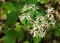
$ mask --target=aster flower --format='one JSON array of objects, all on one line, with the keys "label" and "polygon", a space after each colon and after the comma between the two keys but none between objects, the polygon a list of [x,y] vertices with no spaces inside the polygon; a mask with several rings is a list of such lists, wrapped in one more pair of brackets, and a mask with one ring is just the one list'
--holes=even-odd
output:
[{"label": "aster flower", "polygon": [[25,16],[26,19],[29,20],[30,18],[30,14],[29,13],[25,13],[21,15],[24,16]]},{"label": "aster flower", "polygon": [[45,38],[46,31],[48,30],[43,31],[45,32],[41,32],[42,39],[44,36]]},{"label": "aster flower", "polygon": [[35,11],[40,8],[37,7],[39,6],[34,5],[36,4],[31,4],[27,5],[25,4],[22,10],[22,13],[28,10],[33,9],[31,10]]},{"label": "aster flower", "polygon": [[52,14],[47,14],[46,16],[50,19],[48,20],[53,20],[54,19],[54,15]]},{"label": "aster flower", "polygon": [[49,7],[45,12],[49,14],[54,13],[54,8],[53,7]]},{"label": "aster flower", "polygon": [[37,6],[34,4],[30,4],[29,6],[28,4],[28,9],[33,9],[33,11],[37,11],[35,10],[39,9],[38,6]]},{"label": "aster flower", "polygon": [[[23,13],[20,17],[21,22],[24,18],[25,18],[30,21],[30,22],[33,26],[32,27],[34,28],[30,29],[29,28],[29,32],[34,36],[32,37],[38,37],[39,36],[43,38],[44,37],[45,37],[46,32],[49,28],[50,30],[50,24],[52,24],[52,27],[55,23],[55,21],[53,13],[54,13],[54,8],[48,8],[46,12],[47,14],[47,15],[43,17],[44,16],[39,16],[35,17],[36,19],[35,20],[29,16],[31,16],[32,15],[28,12],[29,13]],[[33,4],[31,4],[27,6],[25,4],[25,6],[27,9],[23,11],[23,12],[29,9],[29,10],[32,9],[34,11],[36,11],[38,8],[39,7]],[[45,19],[47,18],[51,21],[49,23],[48,20]]]},{"label": "aster flower", "polygon": [[28,9],[32,9],[33,8],[31,3],[30,5],[29,3],[28,8]]},{"label": "aster flower", "polygon": [[22,13],[26,11],[28,8],[26,4],[25,4],[22,9]]},{"label": "aster flower", "polygon": [[19,18],[21,21],[25,18],[28,20],[30,20],[30,14],[28,13],[23,13],[23,14],[19,16]]},{"label": "aster flower", "polygon": [[52,20],[49,24],[52,24],[54,26],[56,22],[56,20]]},{"label": "aster flower", "polygon": [[30,34],[32,34],[34,38],[35,37],[38,36],[38,32],[35,30],[33,29],[28,31],[30,31]]},{"label": "aster flower", "polygon": [[26,16],[19,16],[20,21],[22,21],[25,17]]},{"label": "aster flower", "polygon": [[35,10],[39,9],[37,5],[36,7],[31,8],[34,10],[32,11],[37,11]]}]

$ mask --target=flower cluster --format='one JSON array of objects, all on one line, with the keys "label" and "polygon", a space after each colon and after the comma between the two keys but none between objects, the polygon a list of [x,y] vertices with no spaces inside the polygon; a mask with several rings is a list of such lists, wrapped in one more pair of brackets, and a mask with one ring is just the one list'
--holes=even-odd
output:
[{"label": "flower cluster", "polygon": [[30,14],[28,13],[23,13],[23,14],[19,16],[19,17],[21,21],[25,18],[28,20],[30,19]]},{"label": "flower cluster", "polygon": [[[46,11],[47,14],[44,16],[39,16],[39,15],[35,17],[36,19],[35,20],[32,18],[30,13],[29,12],[27,13],[23,13],[23,14],[19,16],[21,23],[24,18],[30,21],[30,24],[32,24],[32,28],[29,28],[28,32],[29,31],[32,36],[33,34],[33,37],[42,37],[43,39],[44,35],[45,37],[46,31],[50,29],[51,25],[54,26],[54,25],[56,21],[55,21],[53,13],[54,13],[54,8],[50,7],[52,8],[48,8]],[[29,9],[33,9],[34,12],[37,8],[38,10],[38,6],[33,5],[35,4],[31,5],[32,4],[28,5],[29,6],[25,5],[22,10],[22,12],[24,12]]]},{"label": "flower cluster", "polygon": [[27,5],[25,4],[21,12],[23,13],[24,12],[31,9],[34,11],[37,11],[35,10],[39,9],[37,5],[36,7],[35,4],[31,4]]}]

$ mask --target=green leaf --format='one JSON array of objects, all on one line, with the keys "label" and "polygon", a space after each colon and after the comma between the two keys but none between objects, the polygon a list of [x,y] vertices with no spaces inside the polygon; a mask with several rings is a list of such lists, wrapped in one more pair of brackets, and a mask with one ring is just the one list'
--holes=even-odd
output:
[{"label": "green leaf", "polygon": [[60,29],[60,20],[57,20],[53,28],[55,29],[53,30],[57,30]]},{"label": "green leaf", "polygon": [[3,43],[15,43],[15,32],[14,31],[10,31],[1,39],[3,39]]},{"label": "green leaf", "polygon": [[22,3],[26,1],[27,0],[17,0],[18,3]]},{"label": "green leaf", "polygon": [[30,24],[30,21],[26,20],[26,28],[29,28]]},{"label": "green leaf", "polygon": [[37,12],[35,13],[37,17],[37,15],[41,16],[45,16],[46,14],[45,13]]},{"label": "green leaf", "polygon": [[54,32],[54,35],[58,37],[60,37],[60,28]]},{"label": "green leaf", "polygon": [[4,17],[6,17],[6,14],[4,13],[0,14]]},{"label": "green leaf", "polygon": [[20,31],[16,33],[19,41],[23,39],[24,37],[23,31]]},{"label": "green leaf", "polygon": [[25,26],[26,19],[25,17],[22,21],[22,22]]},{"label": "green leaf", "polygon": [[21,31],[21,27],[20,23],[17,22],[16,24],[16,28],[14,29],[18,32],[19,31]]},{"label": "green leaf", "polygon": [[11,12],[7,17],[5,24],[5,25],[9,26],[15,23],[18,18],[19,15],[18,12]]},{"label": "green leaf", "polygon": [[49,2],[46,0],[37,0],[37,2],[44,3],[45,4]]},{"label": "green leaf", "polygon": [[55,30],[54,33],[55,36],[60,37],[60,20],[57,20],[55,24],[54,29]]},{"label": "green leaf", "polygon": [[53,4],[57,3],[57,0],[53,0]]},{"label": "green leaf", "polygon": [[9,28],[8,27],[4,25],[4,28],[3,29],[5,34],[9,32]]},{"label": "green leaf", "polygon": [[10,3],[6,2],[1,5],[7,10],[16,11],[17,10],[13,4],[14,3]]},{"label": "green leaf", "polygon": [[35,18],[37,15],[35,11],[31,10],[29,11],[31,15],[30,14],[31,18],[35,19]]},{"label": "green leaf", "polygon": [[17,3],[13,3],[18,12],[21,12],[22,7],[23,6]]},{"label": "green leaf", "polygon": [[5,36],[3,40],[3,43],[15,43],[15,39],[12,38],[8,36]]},{"label": "green leaf", "polygon": [[27,4],[36,4],[37,2],[37,0],[27,0],[26,3]]},{"label": "green leaf", "polygon": [[31,15],[30,15],[32,19],[34,17],[34,13],[31,9],[30,12]]},{"label": "green leaf", "polygon": [[34,37],[33,39],[34,43],[39,43],[40,42],[42,38],[40,37]]},{"label": "green leaf", "polygon": [[30,25],[30,21],[25,18],[22,20],[22,22],[25,26],[27,29],[28,29]]},{"label": "green leaf", "polygon": [[28,39],[27,41],[23,42],[25,43],[29,43]]}]

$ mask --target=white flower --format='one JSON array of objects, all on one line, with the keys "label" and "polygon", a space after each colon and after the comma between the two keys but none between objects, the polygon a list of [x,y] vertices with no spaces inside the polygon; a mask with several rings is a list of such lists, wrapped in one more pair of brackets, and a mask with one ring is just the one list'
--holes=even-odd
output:
[{"label": "white flower", "polygon": [[31,35],[32,33],[33,35],[34,30],[32,29],[29,30]]},{"label": "white flower", "polygon": [[33,37],[35,37],[37,35],[35,31]]},{"label": "white flower", "polygon": [[[50,24],[54,25],[56,21],[55,22],[54,15],[51,13],[54,13],[54,8],[50,8],[46,11],[49,11],[47,12],[48,14],[47,15],[43,17],[44,16],[37,16],[36,19],[37,20],[33,20],[32,18],[33,23],[32,21],[33,29],[30,30],[30,33],[34,35],[32,36],[35,37],[41,36],[42,38],[45,37],[46,33],[47,30],[50,29]],[[34,5],[30,5],[33,6],[29,8],[35,10],[36,6]],[[48,22],[46,19],[47,18],[52,21]],[[40,21],[41,21],[41,22],[40,23]]]},{"label": "white flower", "polygon": [[26,16],[19,16],[20,21],[22,21],[25,17]]},{"label": "white flower", "polygon": [[46,19],[42,16],[40,16],[40,20],[43,21]]},{"label": "white flower", "polygon": [[22,9],[22,13],[26,11],[28,9],[28,5],[27,7],[26,3]]},{"label": "white flower", "polygon": [[56,22],[57,21],[53,20],[48,24],[52,24],[54,26]]},{"label": "white flower", "polygon": [[28,9],[32,9],[33,8],[31,3],[29,6],[28,4]]},{"label": "white flower", "polygon": [[35,7],[37,5],[33,4],[32,3],[32,7]]},{"label": "white flower", "polygon": [[33,30],[29,30],[32,35],[33,33],[33,37],[37,37],[38,36],[38,32],[36,30],[32,29]]},{"label": "white flower", "polygon": [[33,30],[36,30],[37,28],[38,27],[34,27]]},{"label": "white flower", "polygon": [[39,6],[37,6],[34,4],[30,4],[29,6],[28,4],[28,9],[33,9],[31,10],[35,11],[40,8],[37,7]]},{"label": "white flower", "polygon": [[50,14],[46,14],[47,17],[50,17]]},{"label": "white flower", "polygon": [[36,18],[36,22],[39,23],[40,16],[36,16],[38,17],[34,17]]},{"label": "white flower", "polygon": [[28,20],[32,19],[30,18],[30,14],[28,13],[24,13],[20,16],[19,17],[19,18],[21,21],[25,18]]},{"label": "white flower", "polygon": [[33,9],[31,10],[35,11],[40,8],[37,7],[39,6],[34,5],[36,4],[32,4],[26,5],[26,3],[22,9],[22,13],[28,10]]},{"label": "white flower", "polygon": [[29,13],[25,13],[23,14],[28,21],[30,18],[30,14]]},{"label": "white flower", "polygon": [[39,9],[37,5],[36,7],[31,8],[34,10],[32,11],[37,11],[35,10]]},{"label": "white flower", "polygon": [[45,12],[49,14],[55,13],[54,12],[54,8],[53,7],[49,7]]},{"label": "white flower", "polygon": [[43,31],[45,32],[41,32],[42,38],[45,37],[46,31],[48,30]]},{"label": "white flower", "polygon": [[52,14],[47,14],[46,16],[50,19],[48,20],[53,20],[54,19],[54,15]]}]

